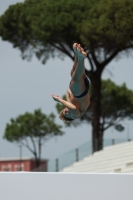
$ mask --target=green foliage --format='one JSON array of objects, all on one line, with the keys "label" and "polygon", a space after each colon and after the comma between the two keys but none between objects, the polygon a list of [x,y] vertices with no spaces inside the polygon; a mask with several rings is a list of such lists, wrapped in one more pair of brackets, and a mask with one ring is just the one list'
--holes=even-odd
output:
[{"label": "green foliage", "polygon": [[124,46],[128,44],[130,45],[131,43],[133,34],[132,29],[133,12],[133,1],[131,0],[113,0],[109,1],[105,0],[100,0],[94,5],[86,17],[84,21],[81,25],[80,30],[83,30],[83,37],[85,41],[85,43],[88,43],[88,39],[89,37],[89,42],[91,41],[90,45],[93,47],[91,43],[92,43],[93,40],[96,49],[99,44],[99,47],[104,47],[105,51],[109,51],[115,47],[119,48],[120,49],[126,47]]},{"label": "green foliage", "polygon": [[110,80],[105,80],[103,81],[102,82],[102,90],[101,94],[102,98],[101,105],[101,123],[103,126],[104,130],[105,130],[111,126],[114,126],[115,129],[119,131],[123,131],[124,129],[124,127],[122,121],[125,119],[129,119],[129,120],[133,119],[133,91],[127,88],[125,84],[123,84],[120,86],[117,85]]},{"label": "green foliage", "polygon": [[132,46],[133,33],[132,29],[133,13],[133,0],[113,0],[109,1],[103,0],[87,0],[89,1],[81,0],[60,0],[56,1],[52,0],[27,0],[23,3],[18,3],[9,7],[6,11],[0,18],[0,34],[3,40],[7,40],[13,43],[14,47],[18,47],[22,52],[23,58],[28,57],[29,59],[33,52],[39,59],[43,58],[43,63],[51,56],[53,57],[57,55],[59,56],[63,53],[73,58],[72,51],[72,46],[73,42],[77,41],[86,47],[90,52],[97,51],[97,55],[98,59],[102,60],[103,56],[98,57],[99,49],[104,48],[104,54],[109,55],[117,48],[119,52],[120,51]]},{"label": "green foliage", "polygon": [[[109,79],[107,80],[102,80],[101,100],[101,112],[100,121],[101,127],[103,132],[104,131],[112,126],[118,131],[123,131],[124,129],[122,122],[122,120],[127,119],[131,120],[132,118],[133,120],[133,91],[127,88],[125,84],[123,84],[120,86],[117,85]],[[92,122],[92,108],[91,103],[87,111],[81,118],[82,119],[77,120],[77,123],[71,123],[71,125],[81,125],[79,124],[84,122],[83,121],[90,123]],[[63,108],[63,106],[58,104],[57,102],[56,107],[58,114]],[[90,97],[92,94],[92,85],[90,88]]]},{"label": "green foliage", "polygon": [[[23,58],[30,57],[33,49],[34,49],[34,52],[39,59],[44,55],[43,62],[45,62],[50,56],[55,57],[57,49],[55,45],[68,39],[69,36],[73,40],[77,39],[74,38],[75,32],[73,25],[72,26],[73,17],[69,11],[75,6],[75,1],[70,0],[66,2],[67,1],[62,0],[58,1],[48,0],[41,0],[39,1],[29,0],[22,3],[18,3],[15,5],[10,7],[0,19],[0,34],[4,40],[7,40],[13,43],[14,47],[18,47],[22,52]],[[72,45],[71,40],[68,41],[70,46]],[[75,17],[80,13],[75,13]],[[61,52],[57,52],[60,57]],[[70,30],[72,31],[67,31]]]},{"label": "green foliage", "polygon": [[[25,114],[21,115],[20,115],[15,119],[12,118],[8,124],[6,126],[3,138],[10,142],[15,142],[19,143],[24,146],[34,155],[36,163],[36,165],[37,171],[40,164],[41,154],[41,148],[43,144],[53,137],[57,135],[61,135],[65,133],[61,131],[62,126],[58,125],[54,122],[55,120],[55,115],[52,113],[49,115],[48,116],[42,113],[40,109],[37,110],[35,110],[34,113],[32,113],[26,112]],[[29,142],[30,140],[31,144]]]},{"label": "green foliage", "polygon": [[7,140],[11,142],[15,142],[14,141],[18,142],[26,138],[26,137],[33,138],[41,138],[44,140],[48,138],[50,139],[52,136],[61,135],[64,133],[60,130],[62,126],[55,124],[54,119],[55,121],[55,117],[52,113],[48,116],[42,113],[41,110],[35,110],[34,113],[30,113],[26,112],[25,114],[21,115],[20,115],[15,119],[11,119],[10,122],[6,126],[5,132],[3,137]]},{"label": "green foliage", "polygon": [[115,124],[115,129],[121,132],[122,130],[123,132],[124,128],[121,124],[117,124],[116,126]]},{"label": "green foliage", "polygon": [[102,110],[102,116],[107,118],[111,118],[113,116],[114,119],[119,117],[122,119],[126,117],[133,118],[133,91],[127,88],[125,84],[124,84],[120,86],[117,85],[110,80],[106,80],[102,81],[102,100],[101,105],[103,109]]},{"label": "green foliage", "polygon": [[[56,103],[56,108],[58,113],[59,113],[66,107],[64,105],[60,103]],[[65,94],[62,98],[63,100],[67,100],[66,97],[66,96]]]},{"label": "green foliage", "polygon": [[[90,64],[89,70],[86,69],[86,75],[90,78],[93,88],[93,104],[90,112],[87,112],[89,116],[86,116],[89,122],[91,112],[93,112],[93,117],[92,122],[94,138],[96,139],[93,143],[94,150],[100,150],[100,146],[95,143],[99,137],[99,123],[101,120],[100,112],[102,103],[100,98],[101,88],[101,75],[104,69],[110,61],[124,53],[130,53],[133,47],[133,31],[132,27],[133,17],[133,0],[86,0],[57,0],[59,1],[51,0],[25,0],[25,2],[10,6],[0,18],[0,35],[2,39],[11,42],[13,46],[21,50],[22,54],[22,58],[30,59],[34,53],[44,64],[50,57],[58,56],[58,57],[62,58],[66,55],[74,61],[74,56],[72,46],[74,42],[80,43],[88,53],[87,58]],[[111,116],[109,109],[107,118]],[[113,109],[115,112],[115,107]]]}]

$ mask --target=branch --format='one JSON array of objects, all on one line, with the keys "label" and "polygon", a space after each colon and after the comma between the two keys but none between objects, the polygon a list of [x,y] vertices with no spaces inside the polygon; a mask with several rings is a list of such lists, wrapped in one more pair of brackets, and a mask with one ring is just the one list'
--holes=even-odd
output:
[{"label": "branch", "polygon": [[50,135],[49,137],[48,135],[48,138],[43,139],[42,145],[44,145],[44,143],[51,139],[53,136],[54,135]]},{"label": "branch", "polygon": [[[107,130],[109,127],[119,123],[122,120],[122,118],[118,119],[120,116],[117,115],[116,117],[111,120],[111,122],[108,123],[108,125],[104,128],[104,130]],[[107,122],[105,122],[104,124],[107,124]],[[116,120],[117,120],[117,123]],[[117,119],[118,119],[118,120]]]},{"label": "branch", "polygon": [[[113,119],[109,121],[111,122],[106,122],[105,119],[107,117],[103,116],[102,119],[103,122],[100,124],[103,124],[103,129],[104,131],[110,127],[110,126],[114,125],[114,121],[116,120]],[[106,124],[108,124],[105,128],[104,125]]]},{"label": "branch", "polygon": [[119,50],[117,50],[113,53],[112,54],[112,55],[101,64],[101,72],[107,64],[118,54]]},{"label": "branch", "polygon": [[109,126],[104,127],[104,131],[108,129],[110,127],[114,125],[116,123],[111,122],[107,125]]},{"label": "branch", "polygon": [[34,150],[34,154],[36,154],[37,156],[36,146],[33,138],[31,134],[28,136],[30,136],[33,146]]},{"label": "branch", "polygon": [[65,47],[61,44],[59,45],[63,48],[61,48],[60,47],[56,45],[51,43],[51,47],[52,46],[62,52],[66,54],[73,60],[74,60],[74,57],[68,52],[66,48],[64,48]]},{"label": "branch", "polygon": [[[34,151],[29,147],[29,145],[22,142],[19,143],[21,144],[27,148],[30,150],[28,151],[31,151],[34,155]],[[26,141],[26,143],[27,143],[27,142]]]},{"label": "branch", "polygon": [[88,57],[91,68],[92,71],[94,71],[94,67],[90,57],[88,53],[87,56]]},{"label": "branch", "polygon": [[[80,121],[86,120],[87,121],[92,121],[92,118],[89,116],[84,115],[82,116],[81,117]],[[87,112],[87,111],[86,110],[86,112]]]},{"label": "branch", "polygon": [[[65,45],[64,47],[62,43],[59,43],[65,53],[73,60],[74,60],[74,58],[65,47]],[[72,48],[69,49],[72,50]],[[68,45],[67,44],[67,46],[68,46]],[[69,45],[69,47],[70,47],[70,46]]]},{"label": "branch", "polygon": [[39,161],[41,158],[41,145],[42,147],[41,139],[41,135],[38,140],[38,147],[39,157]]},{"label": "branch", "polygon": [[99,62],[98,62],[94,53],[95,52],[91,52],[92,57],[94,62],[97,68],[98,65],[99,67]]},{"label": "branch", "polygon": [[124,48],[118,49],[113,52],[115,53],[111,53],[113,54],[101,64],[102,68],[103,71],[103,69],[115,56],[120,52],[130,48],[133,48],[133,45],[129,45]]},{"label": "branch", "polygon": [[128,45],[130,46],[127,46],[121,50],[121,51],[131,48],[133,48],[133,45]]}]

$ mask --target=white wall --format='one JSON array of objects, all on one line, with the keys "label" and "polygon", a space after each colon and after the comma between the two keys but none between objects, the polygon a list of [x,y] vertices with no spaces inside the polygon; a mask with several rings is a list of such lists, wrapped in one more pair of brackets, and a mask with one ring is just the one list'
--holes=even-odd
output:
[{"label": "white wall", "polygon": [[133,174],[89,174],[81,173],[83,174],[70,173],[66,174],[62,173],[27,173],[23,172],[17,173],[9,173],[0,173],[0,198],[4,200],[63,200],[127,200],[133,200]]}]

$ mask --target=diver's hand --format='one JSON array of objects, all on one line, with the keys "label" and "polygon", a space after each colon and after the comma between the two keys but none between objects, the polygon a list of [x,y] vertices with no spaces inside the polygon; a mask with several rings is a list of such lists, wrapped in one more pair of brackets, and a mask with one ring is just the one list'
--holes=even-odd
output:
[{"label": "diver's hand", "polygon": [[54,100],[58,102],[61,102],[61,97],[57,95],[56,97],[53,93],[52,95],[51,95]]}]

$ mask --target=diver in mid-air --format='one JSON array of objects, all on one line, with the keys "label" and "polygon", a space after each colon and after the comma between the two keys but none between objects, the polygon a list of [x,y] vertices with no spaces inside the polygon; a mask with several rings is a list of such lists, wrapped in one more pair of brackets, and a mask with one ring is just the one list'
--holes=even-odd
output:
[{"label": "diver in mid-air", "polygon": [[63,104],[66,108],[63,109],[60,113],[59,118],[64,121],[69,121],[69,122],[81,117],[86,111],[90,103],[90,97],[88,92],[89,88],[89,81],[86,76],[85,72],[84,59],[87,55],[87,54],[84,50],[80,45],[81,44],[74,43],[73,45],[73,49],[75,53],[75,59],[73,67],[71,71],[71,80],[69,85],[69,89],[67,90],[66,95],[67,101],[63,100],[60,96],[52,94],[53,99]]}]

